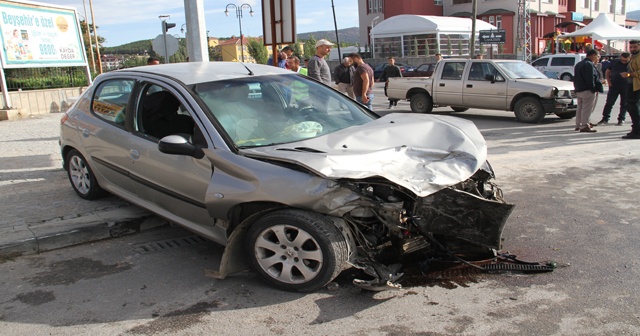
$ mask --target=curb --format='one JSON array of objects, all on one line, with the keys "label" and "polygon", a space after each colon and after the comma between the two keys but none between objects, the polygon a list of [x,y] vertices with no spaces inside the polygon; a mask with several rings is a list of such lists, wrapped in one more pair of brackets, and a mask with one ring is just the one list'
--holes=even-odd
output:
[{"label": "curb", "polygon": [[120,208],[95,211],[69,218],[55,219],[41,222],[28,224],[24,221],[4,230],[0,231],[0,262],[24,255],[35,254],[79,244],[123,236],[160,227],[168,224],[168,222],[136,206],[130,205]]}]

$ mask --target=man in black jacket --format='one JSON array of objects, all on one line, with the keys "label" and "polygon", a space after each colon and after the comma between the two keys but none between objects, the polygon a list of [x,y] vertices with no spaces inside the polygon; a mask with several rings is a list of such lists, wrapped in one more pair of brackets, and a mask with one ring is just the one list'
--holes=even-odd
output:
[{"label": "man in black jacket", "polygon": [[576,64],[574,68],[574,77],[573,82],[577,97],[576,127],[575,130],[582,132],[597,132],[591,126],[595,126],[588,121],[594,109],[597,100],[598,92],[603,93],[603,87],[601,79],[595,66],[599,58],[599,54],[594,48],[588,51],[585,59]]},{"label": "man in black jacket", "polygon": [[[620,108],[617,120],[618,120],[617,126],[622,126],[625,120],[627,99],[627,78],[620,75],[624,72],[627,72],[628,67],[628,63],[630,59],[630,53],[626,52],[621,54],[620,59],[612,61],[607,67],[605,73],[605,77],[609,88],[605,105],[602,114],[602,120],[598,122],[598,125],[607,125],[610,118],[613,106],[620,95]],[[604,69],[604,61],[603,64]]]},{"label": "man in black jacket", "polygon": [[[382,74],[379,79],[380,82],[385,82],[384,91],[387,97],[387,89],[389,81],[389,78],[396,77],[402,77],[401,69],[395,65],[395,61],[394,57],[388,57],[388,65],[384,69]],[[389,98],[389,109],[393,108],[393,107],[397,106],[398,99],[393,99]]]},{"label": "man in black jacket", "polygon": [[352,83],[353,77],[355,70],[349,57],[344,57],[341,64],[334,68],[334,80],[337,85],[338,91],[342,92],[348,95],[350,98],[355,99]]}]

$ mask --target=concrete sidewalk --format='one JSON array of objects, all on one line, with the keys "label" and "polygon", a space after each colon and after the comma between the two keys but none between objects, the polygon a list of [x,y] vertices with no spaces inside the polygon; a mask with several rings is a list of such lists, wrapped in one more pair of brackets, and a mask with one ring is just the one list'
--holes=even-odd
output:
[{"label": "concrete sidewalk", "polygon": [[22,255],[36,253],[112,237],[116,237],[168,224],[150,213],[119,198],[111,196],[95,201],[86,201],[77,196],[69,183],[66,173],[63,169],[58,142],[60,113],[34,116],[19,120],[12,120],[0,122],[0,191],[0,261]]}]

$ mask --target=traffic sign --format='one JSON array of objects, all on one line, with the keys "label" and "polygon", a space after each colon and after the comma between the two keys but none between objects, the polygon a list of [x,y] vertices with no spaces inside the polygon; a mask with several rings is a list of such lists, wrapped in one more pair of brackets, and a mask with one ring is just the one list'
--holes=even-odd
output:
[{"label": "traffic sign", "polygon": [[173,36],[167,34],[166,39],[167,51],[168,55],[164,55],[165,51],[164,47],[165,45],[164,39],[164,35],[160,33],[152,42],[152,47],[155,52],[166,57],[168,57],[176,53],[179,49],[179,44],[178,39]]},{"label": "traffic sign", "polygon": [[506,44],[506,30],[502,29],[496,30],[479,30],[479,44]]}]

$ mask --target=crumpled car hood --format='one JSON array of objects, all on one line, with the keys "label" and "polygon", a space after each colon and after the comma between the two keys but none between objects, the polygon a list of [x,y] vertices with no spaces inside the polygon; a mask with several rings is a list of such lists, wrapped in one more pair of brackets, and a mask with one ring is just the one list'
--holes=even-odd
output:
[{"label": "crumpled car hood", "polygon": [[465,180],[472,176],[486,161],[487,151],[485,140],[472,122],[456,117],[412,114],[390,114],[363,125],[344,129],[333,133],[305,140],[279,145],[244,149],[240,151],[243,155],[274,160],[279,160],[300,165],[326,178],[337,179],[343,178],[360,179],[379,176],[387,179],[414,192],[418,196],[423,197]]}]

